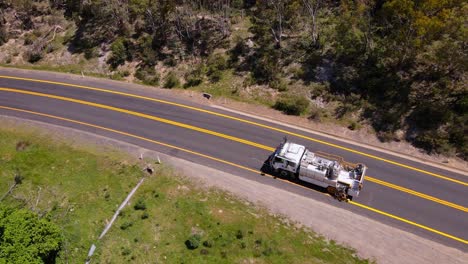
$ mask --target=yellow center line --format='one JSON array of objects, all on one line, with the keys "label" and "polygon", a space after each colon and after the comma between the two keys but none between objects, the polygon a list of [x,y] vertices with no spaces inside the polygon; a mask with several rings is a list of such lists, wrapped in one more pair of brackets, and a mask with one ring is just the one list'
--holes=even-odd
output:
[{"label": "yellow center line", "polygon": [[423,229],[432,232],[452,239],[461,242],[468,245],[468,241],[451,235],[434,229],[403,218],[385,212],[365,205],[353,201],[349,201],[349,203],[357,206],[377,213],[386,216],[406,223]]},{"label": "yellow center line", "polygon": [[31,82],[44,83],[90,90],[114,94],[146,100],[166,104],[188,109],[213,115],[241,122],[260,127],[305,139],[322,144],[340,149],[357,154],[381,161],[429,175],[435,177],[466,186],[468,186],[468,183],[435,173],[397,162],[392,160],[387,159],[363,152],[342,146],[321,140],[296,133],[278,128],[248,120],[199,108],[159,99],[121,92],[100,88],[53,81],[28,78],[0,75],[0,78],[16,80],[31,81]]},{"label": "yellow center line", "polygon": [[[7,88],[0,88],[0,91],[12,92],[25,94],[43,97],[72,102],[91,106],[108,110],[115,111],[148,119],[172,125],[188,129],[231,140],[237,142],[252,146],[272,152],[275,148],[247,140],[228,135],[221,133],[174,121],[153,116],[120,108],[110,106],[86,101],[66,97],[22,90]],[[373,182],[407,193],[441,204],[460,210],[467,212],[466,208],[462,206],[446,201],[421,193],[396,185],[380,180],[368,176],[366,179]]]},{"label": "yellow center line", "polygon": [[[32,111],[4,106],[0,106],[0,108],[15,111],[27,113],[46,117],[60,120],[78,124],[103,130],[123,135],[152,143],[170,148],[176,149],[184,152],[216,161],[236,167],[244,170],[256,173],[261,173],[260,171],[253,169],[234,163],[197,152],[193,151],[183,148],[146,138],[136,135],[125,132],[104,127],[88,123],[66,118]],[[359,203],[353,201],[349,201],[350,204],[372,211],[391,218],[420,228],[428,231],[451,239],[468,245],[468,241],[446,233],[437,230],[394,215]],[[283,182],[301,187],[308,190],[313,190],[307,187],[282,179],[276,178],[271,175],[265,174],[267,176],[274,178]]]},{"label": "yellow center line", "polygon": [[466,212],[468,212],[468,208],[460,205],[443,200],[440,199],[426,194],[422,193],[406,188],[397,185],[384,181],[374,178],[370,176],[366,176],[365,179],[367,181],[373,182],[384,186],[404,192],[425,199],[456,209]]},{"label": "yellow center line", "polygon": [[4,88],[0,87],[0,91],[12,92],[37,96],[55,99],[65,101],[86,105],[108,110],[119,112],[152,120],[167,124],[168,124],[200,132],[241,143],[259,148],[270,151],[274,151],[274,148],[257,143],[251,141],[228,135],[210,130],[186,124],[178,122],[141,113],[124,109],[101,104],[87,101],[60,96],[28,91],[8,88]]}]

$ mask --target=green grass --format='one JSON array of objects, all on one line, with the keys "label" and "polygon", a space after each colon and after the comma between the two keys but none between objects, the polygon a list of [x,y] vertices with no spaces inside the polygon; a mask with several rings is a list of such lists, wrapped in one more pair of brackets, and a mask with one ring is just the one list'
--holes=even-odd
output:
[{"label": "green grass", "polygon": [[[61,227],[65,241],[58,263],[83,263],[91,244],[97,242],[98,249],[92,259],[98,263],[148,263],[152,262],[177,263],[241,263],[252,260],[256,263],[367,263],[353,256],[353,251],[322,239],[310,231],[285,223],[284,219],[269,215],[266,210],[248,205],[226,193],[215,189],[205,189],[176,174],[170,168],[163,166],[156,167],[156,176],[148,177],[114,224],[109,233],[99,243],[96,239],[117,208],[142,175],[141,168],[122,153],[100,153],[97,147],[73,148],[63,143],[16,128],[2,128],[0,132],[0,194],[4,194],[12,183],[15,173],[20,173],[25,179],[3,202],[19,207],[29,208],[41,215],[46,215]],[[200,243],[198,248],[191,250],[186,247],[186,240],[197,235]],[[29,142],[25,150],[17,150],[17,142]]]},{"label": "green grass", "polygon": [[[109,75],[93,72],[87,71],[83,71],[83,66],[84,65],[78,64],[72,64],[64,65],[56,66],[58,65],[40,64],[22,65],[0,64],[1,67],[12,68],[24,69],[33,70],[37,70],[55,72],[67,73],[81,75],[82,71],[85,76],[90,76],[94,77],[110,79],[116,79],[115,76]],[[121,81],[121,78],[116,78]]]}]

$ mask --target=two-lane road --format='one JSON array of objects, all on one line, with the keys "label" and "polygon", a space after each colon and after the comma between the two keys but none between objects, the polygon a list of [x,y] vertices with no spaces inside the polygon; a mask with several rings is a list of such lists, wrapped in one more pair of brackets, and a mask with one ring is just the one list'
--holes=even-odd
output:
[{"label": "two-lane road", "polygon": [[[30,77],[0,71],[0,104],[0,114],[38,120],[88,131],[125,141],[236,174],[240,176],[272,185],[355,212],[450,246],[468,251],[468,191],[468,179],[466,173],[458,173],[424,164],[398,156],[388,154],[291,128],[185,101],[150,90],[126,88],[124,84],[105,84],[84,79],[71,80],[58,76],[41,75]],[[367,180],[360,196],[350,203],[340,203],[319,191],[267,177],[262,177],[258,172],[264,161],[285,135],[291,140],[305,145],[312,150],[317,150],[341,156],[347,161],[364,163],[369,167]]]}]

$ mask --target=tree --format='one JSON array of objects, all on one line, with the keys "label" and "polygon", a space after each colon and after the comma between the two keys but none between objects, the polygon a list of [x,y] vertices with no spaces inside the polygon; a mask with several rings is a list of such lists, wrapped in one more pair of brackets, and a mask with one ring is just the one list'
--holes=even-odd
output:
[{"label": "tree", "polygon": [[32,212],[25,209],[15,209],[0,205],[0,262],[13,263],[55,263],[55,259],[60,251],[62,242],[62,238],[60,230],[56,225],[43,218],[40,218]]}]

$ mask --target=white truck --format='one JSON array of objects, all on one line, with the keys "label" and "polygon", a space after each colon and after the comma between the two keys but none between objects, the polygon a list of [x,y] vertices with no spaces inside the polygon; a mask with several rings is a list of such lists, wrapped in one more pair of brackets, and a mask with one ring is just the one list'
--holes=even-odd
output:
[{"label": "white truck", "polygon": [[283,143],[278,146],[274,153],[270,158],[270,166],[274,171],[284,177],[288,177],[317,185],[325,188],[340,201],[348,199],[348,197],[357,197],[361,190],[367,168],[364,164],[353,164],[344,162],[342,158],[332,155],[319,152],[310,152],[305,146],[290,142],[285,139]]}]

